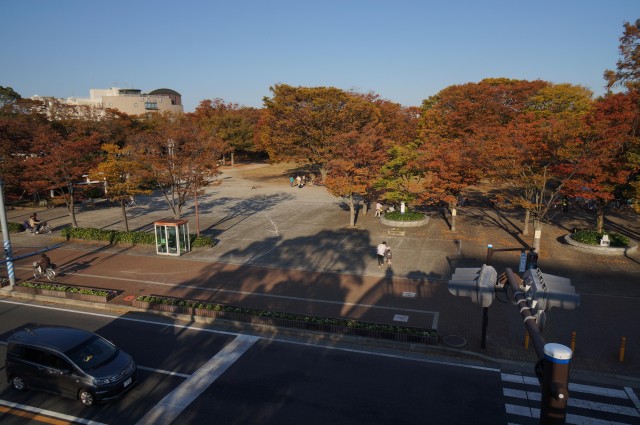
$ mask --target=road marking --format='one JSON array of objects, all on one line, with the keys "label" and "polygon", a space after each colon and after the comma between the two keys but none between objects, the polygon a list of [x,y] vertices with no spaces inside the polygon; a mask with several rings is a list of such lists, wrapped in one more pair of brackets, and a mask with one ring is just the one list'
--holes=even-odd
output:
[{"label": "road marking", "polygon": [[143,370],[150,371],[150,372],[163,374],[171,376],[175,376],[183,378],[188,378],[192,375],[175,372],[159,369],[158,369],[137,365],[137,368]]},{"label": "road marking", "polygon": [[[249,291],[233,290],[218,288],[214,288],[191,285],[171,284],[153,281],[128,278],[95,275],[82,273],[73,273],[74,276],[88,277],[92,278],[116,280],[142,283],[166,287],[169,285],[178,288],[192,289],[220,293],[229,293],[241,295],[280,299],[296,301],[311,302],[334,305],[382,310],[394,310],[404,312],[410,312],[424,314],[431,314],[433,318],[431,327],[436,330],[439,319],[439,312],[416,309],[412,309],[363,304],[338,301],[299,297],[261,293],[257,293]],[[22,270],[27,268],[20,267]]]},{"label": "road marking", "polygon": [[633,389],[629,387],[624,387],[625,391],[629,398],[633,403],[635,405],[636,409],[640,411],[640,401],[636,395]]},{"label": "road marking", "polygon": [[[143,319],[83,311],[79,311],[65,308],[31,304],[15,301],[0,299],[0,303],[19,305],[28,308],[38,308],[64,312],[68,313],[98,317],[114,320],[120,320],[174,328],[205,332],[214,334],[235,336],[244,335],[239,333],[199,327],[188,325],[182,325],[158,321],[154,321],[149,319]],[[283,343],[333,350],[397,359],[407,360],[419,362],[479,370],[489,371],[498,373],[501,369],[495,368],[435,360],[423,358],[409,357],[405,355],[398,355],[385,353],[381,353],[314,343],[293,341],[276,337],[269,337],[268,340]]]},{"label": "road marking", "polygon": [[[569,392],[577,392],[584,393],[606,397],[626,399],[630,398],[625,391],[611,388],[601,387],[573,383],[569,382]],[[537,378],[533,377],[513,374],[501,373],[501,377],[502,381],[534,386],[539,387],[540,384]]]},{"label": "road marking", "polygon": [[[614,404],[591,401],[574,398],[570,397],[567,402],[567,406],[576,408],[599,411],[613,413],[627,416],[640,417],[640,415],[637,410],[633,407],[622,406]],[[542,398],[540,392],[533,392],[503,388],[503,394],[505,397],[526,399],[525,400],[540,402]]]},{"label": "road marking", "polygon": [[45,423],[57,425],[67,425],[71,423],[76,423],[88,425],[107,425],[102,423],[89,420],[68,415],[55,412],[49,410],[36,408],[29,406],[0,399],[0,412],[2,412],[18,416]]},{"label": "road marking", "polygon": [[148,412],[137,424],[142,425],[171,424],[185,408],[189,405],[245,353],[260,338],[247,335],[239,335],[193,374],[190,378],[184,381]]}]

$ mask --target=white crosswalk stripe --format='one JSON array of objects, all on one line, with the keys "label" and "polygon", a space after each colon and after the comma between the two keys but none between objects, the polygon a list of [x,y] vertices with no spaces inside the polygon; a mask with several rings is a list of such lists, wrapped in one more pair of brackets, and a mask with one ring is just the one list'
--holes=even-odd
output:
[{"label": "white crosswalk stripe", "polygon": [[[567,410],[566,423],[577,425],[625,425],[640,424],[640,404],[634,391],[630,388],[623,388],[619,389],[580,384],[569,383],[570,397],[567,404]],[[502,373],[501,377],[503,384],[503,394],[505,398],[505,410],[510,424],[531,424],[536,423],[540,416],[540,408],[541,394],[538,379],[534,377],[514,374]]]}]

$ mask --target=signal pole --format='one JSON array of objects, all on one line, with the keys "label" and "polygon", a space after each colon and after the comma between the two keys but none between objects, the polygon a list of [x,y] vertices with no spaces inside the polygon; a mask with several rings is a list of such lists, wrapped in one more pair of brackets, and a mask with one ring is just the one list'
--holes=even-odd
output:
[{"label": "signal pole", "polygon": [[535,368],[536,374],[540,383],[542,393],[540,415],[540,425],[554,425],[566,423],[566,408],[569,397],[568,385],[570,362],[572,351],[564,345],[553,343],[545,343],[536,320],[536,315],[532,314],[528,301],[521,290],[522,280],[508,267],[505,272],[518,309],[524,321],[524,325],[529,333],[539,360]]}]

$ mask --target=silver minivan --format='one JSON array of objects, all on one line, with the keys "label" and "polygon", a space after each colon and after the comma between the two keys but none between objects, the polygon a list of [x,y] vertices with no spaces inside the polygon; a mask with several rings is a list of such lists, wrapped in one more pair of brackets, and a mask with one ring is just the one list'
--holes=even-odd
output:
[{"label": "silver minivan", "polygon": [[44,391],[80,400],[86,406],[116,398],[128,391],[137,381],[137,367],[131,356],[107,340],[91,332],[69,327],[45,325],[37,325],[19,330],[8,339],[5,371],[8,381],[14,389],[21,391],[32,389]]}]

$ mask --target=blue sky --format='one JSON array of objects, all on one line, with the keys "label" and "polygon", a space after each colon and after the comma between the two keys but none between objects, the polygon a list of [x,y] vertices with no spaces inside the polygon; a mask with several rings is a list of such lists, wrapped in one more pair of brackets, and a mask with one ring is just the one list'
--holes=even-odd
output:
[{"label": "blue sky", "polygon": [[590,88],[597,95],[603,94],[603,71],[615,68],[624,21],[635,22],[640,16],[640,0],[439,0],[317,0],[201,0],[166,1],[162,0],[0,0],[0,86],[10,86],[23,96],[88,97],[90,88],[128,87],[149,91],[159,88],[171,88],[181,93],[186,111],[192,111],[201,100],[219,98],[246,106],[262,107],[262,98],[271,94],[268,87],[281,83],[297,86],[329,86],[378,94],[383,98],[409,106],[419,106],[423,100],[449,86],[499,77],[577,84]]}]

